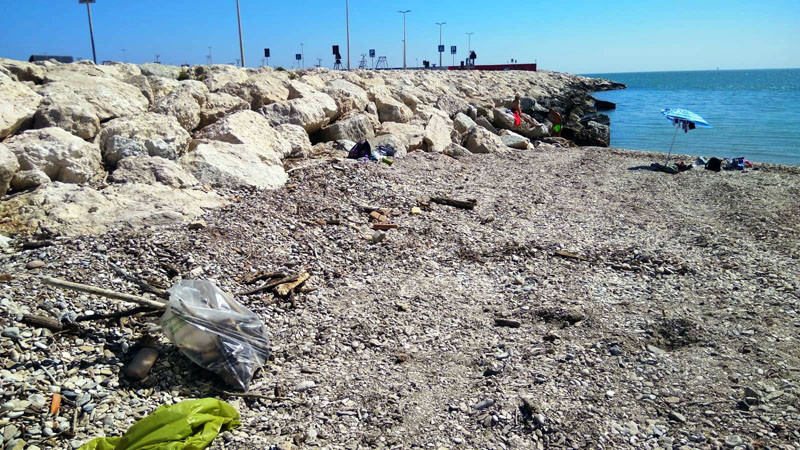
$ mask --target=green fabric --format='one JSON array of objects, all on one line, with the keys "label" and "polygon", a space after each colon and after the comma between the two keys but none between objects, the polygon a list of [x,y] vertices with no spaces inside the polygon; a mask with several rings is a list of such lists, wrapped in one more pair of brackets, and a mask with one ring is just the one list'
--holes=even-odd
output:
[{"label": "green fabric", "polygon": [[554,131],[557,133],[561,130],[562,126],[563,125],[554,125]]},{"label": "green fabric", "polygon": [[240,425],[239,413],[228,403],[212,398],[188,400],[170,406],[162,405],[147,417],[138,421],[121,437],[112,437],[96,438],[80,447],[79,450],[198,450],[206,448],[221,431],[228,431]]}]

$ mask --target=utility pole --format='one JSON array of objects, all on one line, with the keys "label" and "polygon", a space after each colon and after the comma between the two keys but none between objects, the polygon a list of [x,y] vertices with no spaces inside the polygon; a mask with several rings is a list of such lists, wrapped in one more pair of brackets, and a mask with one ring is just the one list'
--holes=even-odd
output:
[{"label": "utility pole", "polygon": [[87,11],[89,24],[91,44],[92,46],[93,60],[96,65],[97,63],[94,38],[93,33],[93,24],[90,6],[91,3],[95,3],[96,0],[78,0],[79,4],[84,3],[87,5]]},{"label": "utility pole", "polygon": [[123,54],[123,62],[126,63],[127,63],[126,53],[126,49],[121,49],[121,50]]},{"label": "utility pole", "polygon": [[348,0],[346,0],[346,23],[347,45],[347,69],[350,70],[350,45],[349,22],[349,4]]},{"label": "utility pole", "polygon": [[241,63],[241,67],[245,67],[245,60],[243,46],[242,29],[241,22],[240,9],[239,0],[236,0],[237,10],[237,15],[239,32],[240,48]]},{"label": "utility pole", "polygon": [[209,66],[213,64],[212,55],[212,48],[210,45],[208,48],[209,51],[207,57],[206,56],[207,61],[207,65],[209,65]]},{"label": "utility pole", "polygon": [[[442,26],[447,23],[446,22],[442,22],[440,23],[436,23],[436,25],[438,25],[440,29],[440,35],[439,46],[443,45],[442,44]],[[442,63],[442,53],[443,52],[439,51],[440,56],[439,61],[439,66],[441,69]]]},{"label": "utility pole", "polygon": [[156,54],[158,55],[155,55],[155,61],[153,61],[157,64],[160,64],[161,63],[160,60],[160,55]]},{"label": "utility pole", "polygon": [[467,32],[469,33],[464,33],[468,35],[468,55],[470,51],[471,53],[471,35],[476,34],[473,32]]},{"label": "utility pole", "polygon": [[321,66],[322,59],[318,57],[319,58],[316,58],[318,61],[317,67],[320,68]]},{"label": "utility pole", "polygon": [[407,10],[403,11],[399,11],[397,12],[403,14],[403,70],[407,69],[406,60],[406,14],[412,11],[410,10]]},{"label": "utility pole", "polygon": [[301,43],[301,51],[302,67],[304,70],[304,45],[305,44]]}]

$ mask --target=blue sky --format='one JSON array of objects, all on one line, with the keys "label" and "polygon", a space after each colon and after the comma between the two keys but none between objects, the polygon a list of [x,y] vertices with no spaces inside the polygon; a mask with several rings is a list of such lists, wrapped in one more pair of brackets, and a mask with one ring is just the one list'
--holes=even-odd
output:
[{"label": "blue sky", "polygon": [[[386,55],[390,66],[402,66],[402,17],[397,10],[413,10],[407,15],[408,65],[427,59],[437,63],[439,32],[435,22],[448,22],[443,28],[443,42],[447,47],[444,63],[452,63],[449,46],[458,45],[458,58],[464,58],[468,41],[466,32],[474,32],[471,45],[477,52],[479,64],[502,63],[514,58],[521,62],[537,61],[542,69],[579,73],[646,71],[800,67],[800,0],[705,0],[538,1],[350,0],[351,66],[357,67],[362,54],[374,47],[379,55]],[[235,0],[98,0],[92,7],[98,60],[123,60],[140,63],[153,60],[156,54],[167,64],[204,64],[210,45],[214,63],[233,63],[239,54]],[[292,66],[303,42],[306,67],[317,63],[318,56],[328,68],[333,64],[330,45],[339,44],[345,57],[345,0],[291,2],[262,0],[240,0],[247,66],[260,66],[264,46],[271,49],[270,65]],[[31,53],[63,54],[91,58],[86,8],[75,0],[0,0],[0,57],[26,60]]]}]

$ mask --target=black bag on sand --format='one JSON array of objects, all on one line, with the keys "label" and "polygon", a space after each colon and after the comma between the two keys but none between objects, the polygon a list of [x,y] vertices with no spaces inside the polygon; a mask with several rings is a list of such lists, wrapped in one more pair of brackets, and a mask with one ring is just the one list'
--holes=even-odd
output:
[{"label": "black bag on sand", "polygon": [[711,158],[710,158],[705,167],[706,170],[711,170],[716,172],[720,172],[721,170],[721,165],[722,161],[717,158],[713,157]]},{"label": "black bag on sand", "polygon": [[371,154],[371,148],[370,144],[366,141],[360,141],[349,151],[347,159],[358,159],[364,157],[369,157]]}]

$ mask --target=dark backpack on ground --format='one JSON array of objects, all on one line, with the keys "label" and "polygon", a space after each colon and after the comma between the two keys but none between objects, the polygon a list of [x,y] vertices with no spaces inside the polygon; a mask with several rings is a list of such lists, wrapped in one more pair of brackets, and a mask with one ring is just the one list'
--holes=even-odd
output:
[{"label": "dark backpack on ground", "polygon": [[371,148],[370,144],[366,141],[360,141],[349,151],[347,159],[359,159],[363,157],[369,157],[371,154]]},{"label": "dark backpack on ground", "polygon": [[716,172],[720,172],[721,170],[721,165],[722,161],[717,158],[713,157],[708,160],[708,161],[705,167],[706,170],[711,170]]}]

